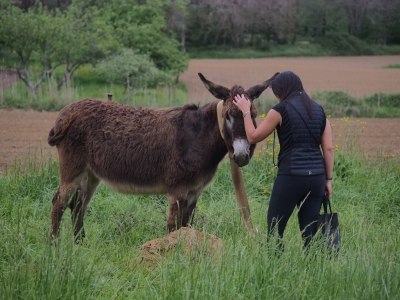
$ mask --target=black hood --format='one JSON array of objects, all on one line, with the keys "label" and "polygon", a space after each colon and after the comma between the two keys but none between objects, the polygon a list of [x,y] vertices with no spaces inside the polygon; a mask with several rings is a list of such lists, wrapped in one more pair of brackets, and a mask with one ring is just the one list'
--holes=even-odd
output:
[{"label": "black hood", "polygon": [[272,90],[276,97],[280,99],[281,101],[286,100],[290,96],[296,93],[304,91],[302,83],[299,77],[294,73],[290,71],[285,71],[276,76],[273,80],[271,84]]}]

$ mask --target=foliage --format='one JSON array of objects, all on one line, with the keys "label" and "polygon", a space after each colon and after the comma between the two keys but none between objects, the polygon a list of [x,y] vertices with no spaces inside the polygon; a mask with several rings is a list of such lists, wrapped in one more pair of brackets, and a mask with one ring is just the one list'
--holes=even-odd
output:
[{"label": "foliage", "polygon": [[[54,69],[53,63],[55,47],[54,46],[56,40],[60,37],[57,30],[57,26],[54,26],[53,18],[46,10],[41,7],[37,7],[24,12],[12,5],[7,5],[0,16],[0,43],[6,51],[1,54],[5,55],[10,54],[7,58],[15,61],[19,77],[25,84],[31,92],[35,92],[40,84],[52,73]],[[32,63],[36,60],[39,62],[37,70],[32,70]],[[38,74],[33,75],[34,71]]]},{"label": "foliage", "polygon": [[75,71],[85,63],[94,63],[106,54],[109,49],[115,46],[106,26],[100,19],[96,18],[96,9],[81,9],[78,1],[65,11],[57,11],[51,12],[41,6],[36,6],[24,11],[12,5],[7,6],[6,10],[0,17],[1,24],[0,35],[0,44],[3,44],[7,52],[3,52],[5,59],[15,61],[19,77],[26,85],[31,93],[35,93],[44,81],[58,74],[57,67],[64,66],[61,77],[57,78],[59,88],[70,82]]},{"label": "foliage", "polygon": [[359,99],[354,98],[343,92],[319,92],[312,95],[313,100],[314,99],[323,106],[327,115],[334,117],[400,117],[400,94],[386,94],[380,93]]},{"label": "foliage", "polygon": [[213,181],[200,197],[193,228],[220,236],[224,242],[224,250],[219,261],[199,250],[187,256],[177,249],[162,262],[150,270],[137,259],[140,246],[146,241],[165,235],[166,210],[167,200],[161,196],[130,196],[118,194],[101,185],[89,206],[86,222],[87,239],[80,246],[73,243],[69,211],[65,214],[62,225],[60,241],[52,246],[49,239],[51,199],[58,185],[57,163],[51,162],[42,167],[21,171],[18,166],[6,175],[0,176],[0,270],[0,293],[4,299],[21,299],[29,295],[29,299],[111,299],[234,299],[238,298],[255,299],[289,298],[304,299],[395,299],[400,291],[400,242],[398,232],[400,212],[399,192],[400,166],[398,160],[363,160],[355,153],[340,153],[337,160],[334,183],[333,209],[339,212],[343,245],[338,257],[327,258],[321,244],[315,242],[308,253],[302,253],[302,245],[295,213],[290,220],[284,237],[285,251],[277,256],[274,243],[266,238],[266,211],[275,172],[270,163],[270,153],[263,151],[243,169],[248,192],[254,225],[259,229],[254,240],[247,237],[235,203],[228,162],[223,161]]},{"label": "foliage", "polygon": [[400,108],[400,94],[386,94],[378,93],[365,98],[365,101],[367,105],[380,107],[395,108]]},{"label": "foliage", "polygon": [[155,64],[160,70],[173,72],[176,76],[186,68],[187,64],[187,57],[179,51],[179,44],[175,38],[168,33],[166,26],[166,11],[162,0],[148,1],[113,0],[104,5],[103,15],[106,21],[114,27],[114,32],[118,40],[124,47],[133,49],[137,51],[141,54],[148,54]]},{"label": "foliage", "polygon": [[39,87],[35,94],[31,94],[23,87],[21,82],[0,91],[0,108],[16,108],[55,111],[59,110],[69,103],[84,98],[106,99],[108,94],[111,93],[114,101],[135,106],[152,107],[168,107],[182,105],[186,103],[187,99],[187,93],[184,86],[180,84],[176,85],[174,84],[158,85],[152,88],[142,87],[132,90],[127,93],[126,88],[121,84],[115,84],[107,83],[102,75],[91,65],[84,65],[76,71],[74,82],[74,87],[69,86],[65,86],[60,89],[57,88],[57,82],[53,79],[48,80],[46,83]]},{"label": "foliage", "polygon": [[335,32],[331,31],[326,33],[323,37],[319,39],[319,42],[324,48],[329,49],[336,55],[369,55],[373,54],[373,51],[367,43],[345,32]]},{"label": "foliage", "polygon": [[[89,63],[95,66],[98,61],[120,52],[121,46],[131,49],[143,55],[148,55],[157,68],[165,72],[158,72],[158,76],[166,78],[165,73],[171,74],[175,80],[187,65],[187,59],[179,50],[179,45],[174,37],[166,28],[166,12],[162,1],[154,1],[154,3],[142,3],[138,1],[132,5],[132,1],[122,0],[116,0],[112,2],[101,2],[97,3],[77,0],[62,9],[50,9],[39,4],[23,9],[18,8],[14,3],[8,0],[2,0],[3,12],[0,17],[0,55],[7,66],[11,66],[17,70],[20,78],[32,93],[36,93],[40,85],[50,79],[56,79],[59,90],[65,85],[69,87],[72,83],[72,79],[76,71],[84,65]],[[154,76],[150,76],[150,81],[140,85],[154,85]]]},{"label": "foliage", "polygon": [[[328,92],[317,92],[312,94],[311,97],[313,99],[318,103],[322,105],[327,116],[337,118],[349,117],[360,118],[396,118],[400,117],[400,94],[386,94],[380,93],[360,98],[355,98],[344,92],[338,91],[332,91]],[[267,111],[276,104],[276,98],[267,98],[264,102],[257,101],[256,105],[259,111]]]},{"label": "foliage", "polygon": [[390,65],[386,66],[389,68],[400,68],[400,64],[392,64]]},{"label": "foliage", "polygon": [[347,27],[347,22],[346,13],[343,6],[338,6],[336,1],[314,0],[303,0],[300,9],[301,18],[300,19],[300,25],[304,35],[309,37],[312,39],[317,39],[325,36],[329,32],[345,32]]},{"label": "foliage", "polygon": [[[307,57],[326,56],[331,56],[338,55],[334,50],[325,47],[315,41],[313,42],[305,40],[299,40],[293,44],[285,44],[279,45],[274,43],[270,43],[267,49],[262,50],[254,48],[237,48],[222,46],[212,46],[192,48],[189,53],[190,58],[207,58],[222,59],[229,58],[234,59],[239,58],[257,58],[280,57],[296,57],[303,56]],[[369,45],[369,52],[373,55],[396,55],[400,53],[400,47],[396,45],[389,45],[385,46],[379,45]],[[387,67],[394,68],[397,66],[396,65]]]},{"label": "foliage", "polygon": [[98,67],[98,71],[108,83],[123,84],[129,90],[132,88],[142,88],[148,86],[156,87],[158,83],[165,83],[167,76],[158,69],[155,66],[152,60],[147,55],[135,53],[133,50],[127,49],[121,53],[108,58],[99,63]]},{"label": "foliage", "polygon": [[[36,13],[51,15],[54,21],[55,16],[66,15],[73,16],[76,24],[70,23],[70,31],[65,31],[66,38],[63,42],[67,49],[69,40],[76,46],[82,47],[77,41],[91,39],[84,34],[91,34],[93,59],[97,57],[99,48],[104,50],[104,44],[109,43],[113,50],[118,51],[119,45],[149,55],[159,69],[170,71],[176,76],[186,68],[187,62],[186,52],[192,53],[210,47],[221,49],[250,49],[265,52],[264,56],[271,56],[270,49],[278,45],[294,45],[300,41],[315,45],[322,45],[323,49],[320,53],[326,53],[338,55],[383,54],[390,50],[384,46],[399,44],[400,20],[398,16],[400,12],[400,2],[389,0],[373,0],[365,1],[343,0],[339,1],[321,0],[287,0],[283,1],[267,0],[239,0],[235,1],[193,0],[123,0],[101,1],[68,0],[58,1],[20,1],[2,0],[1,5],[6,13],[1,17],[4,21],[10,14],[10,6],[16,8],[20,14],[30,15],[36,6]],[[53,28],[47,26],[27,27],[32,33],[28,40],[36,39],[35,28],[48,31]],[[54,35],[48,34],[47,39],[57,38],[59,29],[58,25],[53,27],[56,31]],[[0,50],[3,55],[7,53],[4,42]],[[8,22],[4,22],[5,31],[9,30]],[[390,48],[398,55],[399,48]],[[24,16],[21,15],[22,24],[25,24]],[[15,7],[14,2],[23,9]],[[99,42],[98,34],[103,37]],[[73,32],[77,37],[69,36]],[[46,45],[51,47],[53,42]]]},{"label": "foliage", "polygon": [[59,15],[56,20],[59,22],[59,30],[62,37],[56,42],[57,47],[56,56],[59,62],[64,68],[63,74],[58,81],[58,88],[65,84],[71,84],[71,80],[75,71],[83,65],[88,63],[95,64],[101,59],[105,57],[120,47],[113,37],[111,30],[98,15],[98,9],[95,7],[84,7],[80,1],[75,1],[68,9],[65,13]]},{"label": "foliage", "polygon": [[[358,54],[361,46],[363,55],[368,50],[364,45],[360,45],[360,40],[368,43],[385,45],[399,43],[400,22],[398,17],[400,9],[400,1],[380,0],[361,1],[347,0],[338,1],[322,0],[304,0],[300,1],[290,0],[283,1],[265,0],[240,0],[231,2],[207,0],[203,1],[191,0],[189,6],[189,18],[187,18],[186,34],[190,52],[195,48],[208,46],[229,47],[234,49],[251,47],[260,50],[268,51],[271,44],[292,44],[300,40],[306,40],[312,43],[322,40],[329,51],[331,46],[338,53],[348,55],[352,53]],[[341,39],[339,46],[329,42],[332,37]]]},{"label": "foliage", "polygon": [[245,48],[237,49],[229,47],[212,47],[212,46],[201,48],[192,49],[189,54],[191,58],[213,58],[217,59],[226,58],[237,59],[275,57],[286,57],[309,56],[322,56],[331,55],[331,52],[323,48],[317,44],[312,44],[303,40],[291,45],[282,45],[270,44],[268,50],[259,50],[252,48]]}]

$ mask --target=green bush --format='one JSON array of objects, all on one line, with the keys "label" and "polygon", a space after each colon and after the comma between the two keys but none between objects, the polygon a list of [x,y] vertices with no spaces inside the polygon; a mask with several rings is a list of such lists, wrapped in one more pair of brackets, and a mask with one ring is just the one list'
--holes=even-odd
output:
[{"label": "green bush", "polygon": [[318,92],[313,94],[312,93],[312,98],[322,105],[324,107],[326,114],[332,117],[377,117],[379,118],[400,117],[400,94],[376,94],[363,98],[357,99],[343,92]]},{"label": "green bush", "polygon": [[115,55],[104,60],[98,64],[97,69],[102,78],[103,78],[109,83],[124,85],[127,90],[138,88],[151,87],[155,87],[160,84],[164,84],[172,81],[171,78],[168,78],[167,73],[160,71],[155,65],[148,55],[139,54],[130,49],[125,49],[122,53]]},{"label": "green bush", "polygon": [[320,92],[312,95],[312,98],[321,104],[324,108],[327,114],[333,117],[348,117],[352,116],[357,117],[361,116],[359,104],[356,99],[347,94],[343,92]]},{"label": "green bush", "polygon": [[379,107],[385,107],[400,108],[400,94],[388,94],[378,93],[373,95],[372,95],[365,98],[365,100],[364,100],[367,105]]}]

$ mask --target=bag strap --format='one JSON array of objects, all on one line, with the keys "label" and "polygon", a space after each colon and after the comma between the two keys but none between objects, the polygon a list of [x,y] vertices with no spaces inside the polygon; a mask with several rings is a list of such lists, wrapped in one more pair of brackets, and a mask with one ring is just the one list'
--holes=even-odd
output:
[{"label": "bag strap", "polygon": [[272,155],[272,159],[273,165],[274,167],[278,167],[278,165],[276,161],[275,160],[275,145],[276,141],[275,143],[276,137],[276,129],[274,129],[273,138],[273,142]]},{"label": "bag strap", "polygon": [[317,145],[319,145],[321,143],[320,139],[317,139],[310,129],[307,123],[304,119],[300,112],[299,112],[293,104],[287,101],[286,103],[290,105],[297,113],[300,117],[303,122],[308,130],[310,134],[314,139]]},{"label": "bag strap", "polygon": [[324,213],[327,214],[328,212],[328,207],[329,209],[329,213],[332,213],[331,203],[330,202],[330,198],[328,196],[324,195],[322,202],[324,210]]}]

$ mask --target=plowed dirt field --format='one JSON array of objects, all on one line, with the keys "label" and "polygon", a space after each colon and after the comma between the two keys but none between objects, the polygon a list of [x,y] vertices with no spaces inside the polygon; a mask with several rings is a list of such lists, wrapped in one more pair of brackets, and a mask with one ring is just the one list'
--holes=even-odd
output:
[{"label": "plowed dirt field", "polygon": [[[400,56],[380,56],[376,57],[337,57],[315,58],[279,58],[235,60],[191,60],[188,69],[181,77],[181,81],[187,85],[190,103],[201,103],[212,98],[198,78],[197,73],[201,72],[209,79],[215,82],[229,87],[235,84],[242,84],[245,88],[269,78],[275,71],[292,70],[301,76],[305,89],[311,93],[317,91],[343,91],[358,97],[380,92],[391,93],[400,93],[400,69],[390,69],[385,66],[392,64],[400,64]],[[56,150],[47,145],[47,136],[54,123],[57,113],[19,110],[0,110],[0,174],[11,168],[17,162],[23,162],[30,161],[36,163],[56,156]],[[350,143],[367,156],[400,159],[400,119],[333,119],[334,142],[338,150],[347,148]]]}]

